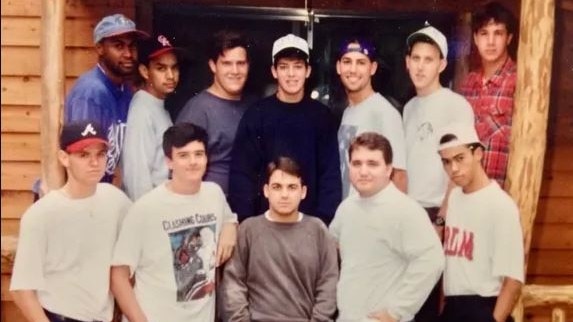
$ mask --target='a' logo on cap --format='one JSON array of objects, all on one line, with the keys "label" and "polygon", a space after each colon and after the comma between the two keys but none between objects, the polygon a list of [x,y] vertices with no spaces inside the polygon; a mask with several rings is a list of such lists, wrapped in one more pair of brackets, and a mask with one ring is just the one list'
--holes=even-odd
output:
[{"label": "'a' logo on cap", "polygon": [[159,35],[157,39],[162,45],[162,46],[167,47],[171,47],[171,45],[168,39],[163,35]]},{"label": "'a' logo on cap", "polygon": [[81,134],[84,137],[90,134],[95,136],[97,133],[93,127],[91,123],[88,123],[84,130]]}]

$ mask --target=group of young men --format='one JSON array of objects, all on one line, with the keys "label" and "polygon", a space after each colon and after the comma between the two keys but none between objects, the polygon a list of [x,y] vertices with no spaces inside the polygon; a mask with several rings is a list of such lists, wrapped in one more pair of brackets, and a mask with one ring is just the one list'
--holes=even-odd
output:
[{"label": "group of young men", "polygon": [[[214,76],[212,85],[191,99],[173,122],[163,103],[179,82],[179,64],[184,54],[167,35],[146,35],[122,14],[105,17],[94,29],[94,40],[99,59],[98,65],[79,79],[66,101],[66,117],[61,135],[59,158],[67,173],[66,185],[45,195],[24,214],[11,287],[16,303],[29,321],[111,321],[114,297],[126,321],[312,321],[480,321],[507,321],[524,279],[523,249],[518,209],[503,189],[516,67],[507,53],[515,28],[510,11],[493,2],[472,15],[473,39],[482,59],[482,69],[469,75],[459,95],[440,84],[440,73],[446,68],[448,53],[447,38],[433,26],[426,26],[407,37],[405,64],[417,94],[404,107],[403,116],[372,87],[371,78],[377,71],[376,48],[367,38],[350,38],[341,43],[335,67],[349,99],[339,127],[327,107],[305,95],[305,83],[311,72],[310,49],[306,40],[291,34],[277,39],[273,44],[271,73],[277,82],[277,93],[257,101],[243,92],[250,65],[250,44],[242,34],[230,31],[217,32],[209,49],[209,67]],[[137,70],[143,84],[132,98],[127,80]],[[126,196],[111,184],[119,173]],[[441,294],[445,295],[445,305],[441,311]]]}]

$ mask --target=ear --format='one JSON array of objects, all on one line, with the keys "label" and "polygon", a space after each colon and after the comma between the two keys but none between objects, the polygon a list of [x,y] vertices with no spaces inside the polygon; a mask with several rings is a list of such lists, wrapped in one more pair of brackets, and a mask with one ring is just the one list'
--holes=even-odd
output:
[{"label": "ear", "polygon": [[278,77],[276,69],[274,65],[274,63],[271,67],[271,72],[273,76],[274,79],[278,79]]},{"label": "ear", "polygon": [[447,66],[447,62],[446,58],[444,58],[440,60],[439,74],[440,73],[442,73],[445,69]]},{"label": "ear", "polygon": [[477,41],[478,37],[477,32],[475,33],[473,33],[473,37],[474,45],[478,46],[477,45]]},{"label": "ear", "polygon": [[96,54],[97,52],[98,56],[102,56],[104,52],[104,47],[103,49],[102,41],[101,41],[95,44],[95,46]]},{"label": "ear", "polygon": [[373,61],[371,65],[370,72],[370,74],[371,76],[375,74],[377,70],[378,64],[376,61]]},{"label": "ear", "polygon": [[477,162],[481,164],[482,158],[483,160],[484,152],[483,148],[479,147],[474,150],[473,153],[475,157]]},{"label": "ear", "polygon": [[311,71],[312,69],[310,65],[307,65],[306,76],[304,77],[308,79],[311,73]]},{"label": "ear", "polygon": [[68,168],[69,166],[69,154],[66,152],[62,150],[58,150],[57,154],[57,158],[64,168]]},{"label": "ear", "polygon": [[213,74],[217,73],[216,72],[216,65],[215,61],[214,61],[211,59],[209,59],[208,64],[210,69]]},{"label": "ear", "polygon": [[165,155],[165,159],[164,157],[166,163],[169,170],[173,170],[173,161],[170,157],[166,156]]},{"label": "ear", "polygon": [[265,197],[268,199],[269,197],[269,188],[268,184],[265,184],[263,188],[263,192]]},{"label": "ear", "polygon": [[405,62],[406,68],[409,72],[410,68],[410,56],[408,55],[405,56]]},{"label": "ear", "polygon": [[336,71],[338,75],[342,75],[341,74],[340,60],[337,60],[336,65]]},{"label": "ear", "polygon": [[387,178],[391,178],[392,177],[393,169],[394,169],[392,165],[388,165],[386,174]]},{"label": "ear", "polygon": [[139,64],[138,69],[140,74],[145,80],[149,80],[149,70],[147,66],[143,64]]},{"label": "ear", "polygon": [[307,187],[306,185],[302,185],[301,190],[301,200],[304,200],[307,194]]},{"label": "ear", "polygon": [[513,34],[509,34],[508,36],[507,45],[510,45],[513,38]]}]

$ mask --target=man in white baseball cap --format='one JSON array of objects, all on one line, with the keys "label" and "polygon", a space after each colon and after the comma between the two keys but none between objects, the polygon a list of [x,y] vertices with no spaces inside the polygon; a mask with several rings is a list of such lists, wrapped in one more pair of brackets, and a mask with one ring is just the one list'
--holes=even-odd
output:
[{"label": "man in white baseball cap", "polygon": [[229,198],[231,207],[237,214],[240,220],[263,213],[268,209],[268,203],[261,193],[265,180],[266,165],[278,156],[289,156],[301,166],[303,180],[307,185],[307,195],[300,205],[301,212],[321,218],[326,224],[330,222],[341,199],[341,184],[336,125],[334,117],[326,106],[306,95],[304,85],[311,72],[308,43],[300,37],[290,34],[276,40],[272,49],[272,75],[277,81],[277,92],[253,104],[245,113],[239,125],[233,146],[231,168],[229,180]]},{"label": "man in white baseball cap", "polygon": [[[411,34],[406,41],[407,47],[406,66],[417,94],[405,105],[403,115],[404,129],[406,141],[406,167],[408,175],[408,195],[414,199],[425,209],[439,234],[441,235],[448,191],[452,186],[442,168],[441,161],[435,150],[436,130],[454,122],[461,122],[471,125],[475,121],[471,106],[463,97],[440,84],[440,74],[445,70],[447,63],[447,39],[439,30],[432,26],[427,25]],[[417,322],[432,322],[436,321],[439,305],[439,286],[436,286],[416,317]]]},{"label": "man in white baseball cap", "polygon": [[440,130],[437,136],[439,152],[445,171],[457,187],[452,189],[448,201],[443,244],[446,257],[446,266],[443,279],[445,299],[445,306],[441,316],[441,322],[463,321],[467,322],[512,321],[510,314],[519,295],[524,279],[524,253],[519,213],[515,203],[496,181],[488,177],[482,165],[484,149],[473,124],[453,123]]}]

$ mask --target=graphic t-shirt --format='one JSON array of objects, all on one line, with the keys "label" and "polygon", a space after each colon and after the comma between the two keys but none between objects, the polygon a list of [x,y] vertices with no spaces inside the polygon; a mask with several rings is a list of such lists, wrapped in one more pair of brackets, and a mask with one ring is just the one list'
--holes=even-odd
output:
[{"label": "graphic t-shirt", "polygon": [[236,216],[231,212],[221,188],[215,183],[203,182],[199,191],[193,195],[179,195],[169,190],[165,184],[160,185],[137,201],[127,215],[115,249],[113,266],[126,265],[130,267],[131,274],[135,274],[135,291],[136,297],[149,322],[170,321],[174,322],[203,321],[213,321],[215,300],[215,254],[221,225],[226,222],[236,222]]}]

